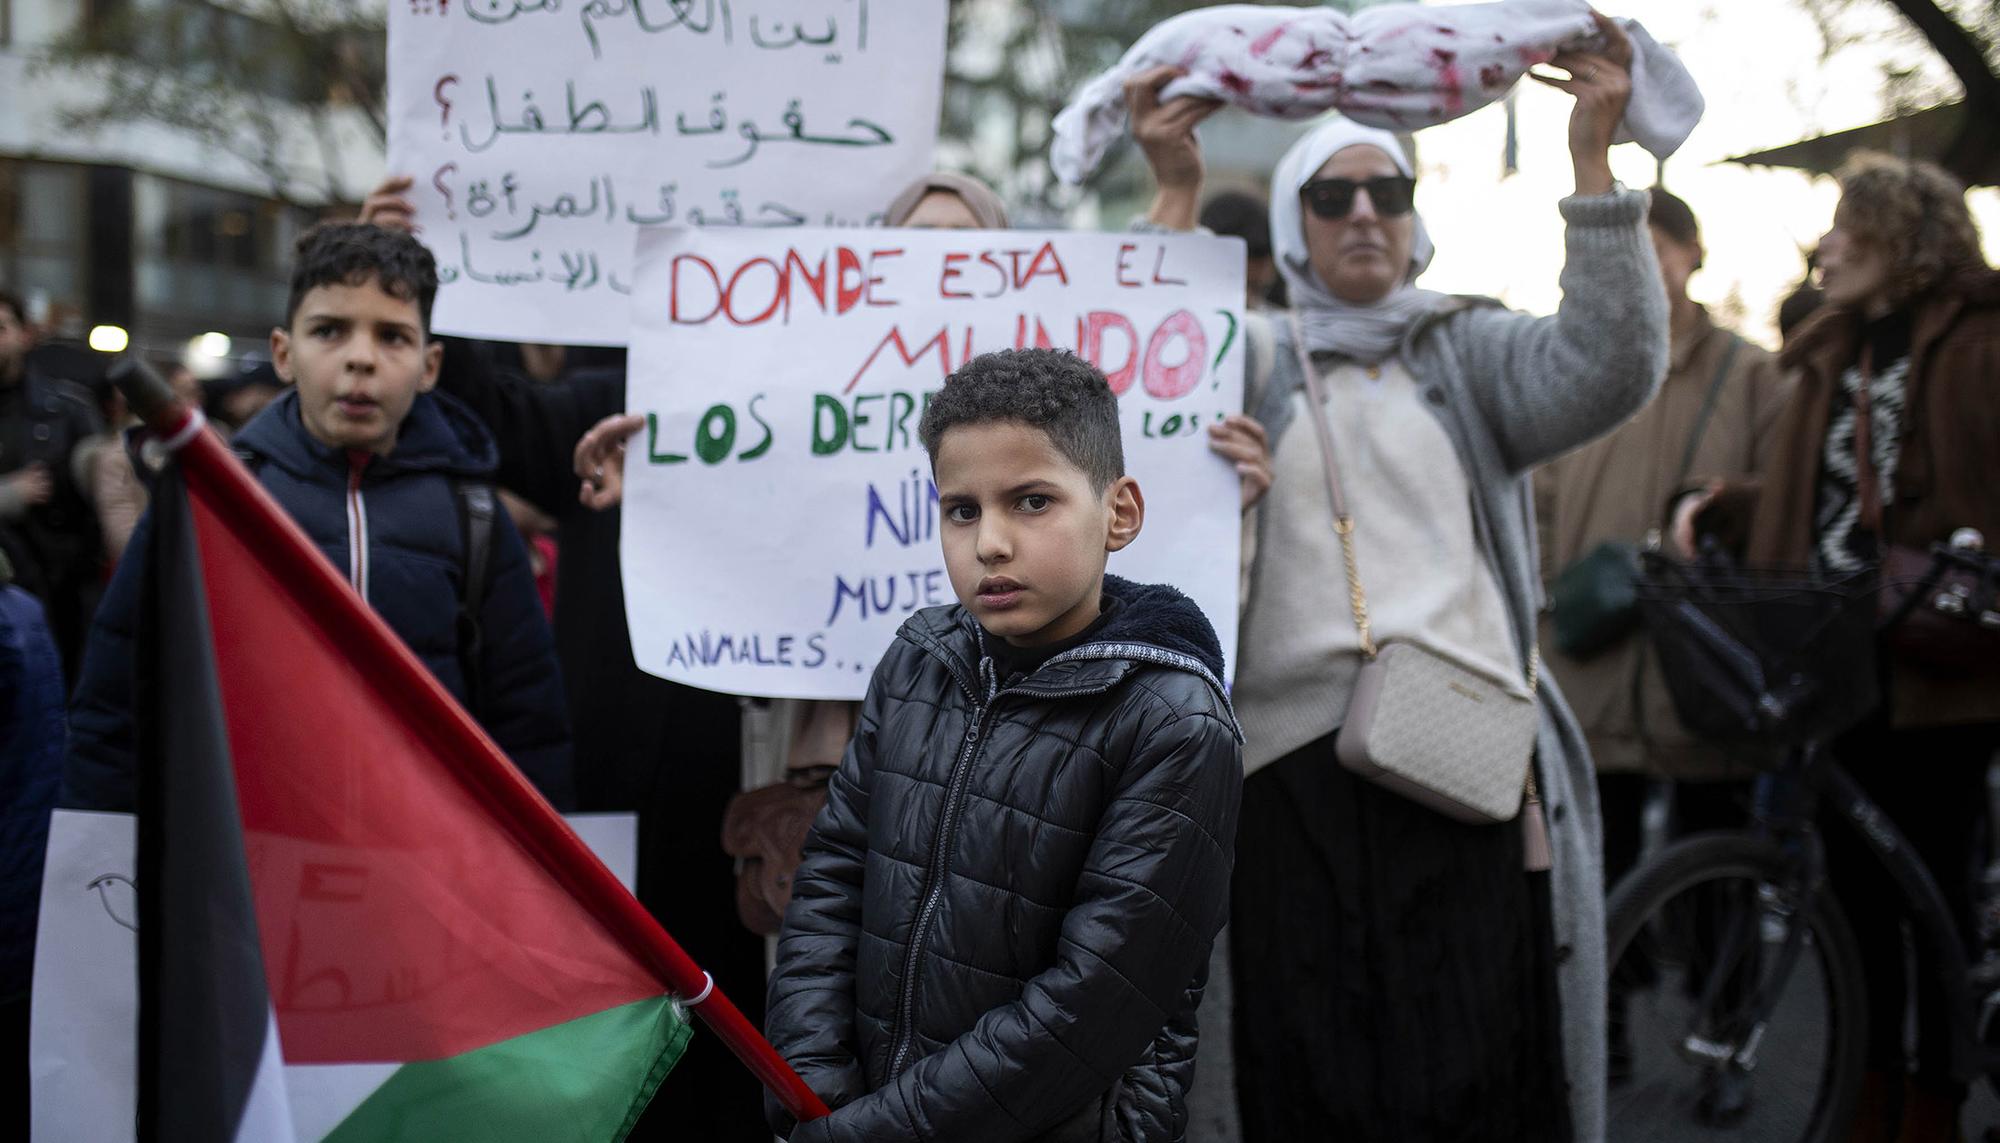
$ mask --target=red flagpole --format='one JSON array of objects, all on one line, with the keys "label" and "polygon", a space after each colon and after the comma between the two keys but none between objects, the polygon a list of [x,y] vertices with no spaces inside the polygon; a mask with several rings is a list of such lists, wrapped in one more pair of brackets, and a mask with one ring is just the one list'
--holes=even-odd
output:
[{"label": "red flagpole", "polygon": [[386,665],[385,691],[416,695],[426,717],[420,727],[467,785],[575,898],[631,951],[657,972],[797,1120],[824,1118],[828,1109],[730,1000],[567,825],[451,695],[393,633],[207,425],[200,412],[179,401],[160,377],[129,357],[111,371],[132,410],[179,459],[190,491],[241,535],[265,539],[250,548],[316,618],[325,636],[350,656]]}]

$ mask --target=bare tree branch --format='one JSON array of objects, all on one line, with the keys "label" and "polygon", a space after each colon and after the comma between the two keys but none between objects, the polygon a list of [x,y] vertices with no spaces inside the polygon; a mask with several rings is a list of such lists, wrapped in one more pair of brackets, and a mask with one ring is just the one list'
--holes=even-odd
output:
[{"label": "bare tree branch", "polygon": [[1959,18],[1932,0],[1887,0],[1922,36],[1961,82],[1968,102],[2000,109],[2000,77],[1994,70],[1993,47],[1978,30],[1959,22]]},{"label": "bare tree branch", "polygon": [[1993,45],[1931,0],[1888,0],[1924,37],[1958,79],[1964,91],[1965,111],[1960,132],[1937,160],[1964,180],[1978,179],[1996,147],[2000,147],[2000,75],[1996,75],[1993,59]]},{"label": "bare tree branch", "polygon": [[[352,0],[273,0],[260,20],[204,2],[122,6],[78,26],[49,49],[39,63],[44,68],[76,68],[98,80],[91,102],[67,110],[61,121],[70,130],[94,130],[130,124],[152,124],[247,163],[258,171],[273,197],[292,205],[311,205],[312,190],[340,199],[347,197],[329,140],[335,111],[356,110],[379,143],[385,139],[382,12]],[[325,176],[309,189],[292,165],[298,144],[316,148]],[[314,140],[298,139],[303,124]]]}]

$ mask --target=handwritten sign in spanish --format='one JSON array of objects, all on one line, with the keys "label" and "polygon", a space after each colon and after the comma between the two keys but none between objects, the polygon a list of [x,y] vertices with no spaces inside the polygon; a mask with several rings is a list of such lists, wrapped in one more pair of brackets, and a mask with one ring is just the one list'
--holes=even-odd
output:
[{"label": "handwritten sign in spanish", "polygon": [[1120,397],[1127,471],[1138,480],[1148,509],[1142,536],[1111,559],[1110,571],[1133,580],[1175,584],[1202,606],[1234,660],[1240,489],[1232,466],[1208,451],[1206,428],[1241,406],[1244,347],[1240,314],[1245,251],[1240,240],[1190,235],[1043,234],[1007,231],[739,231],[651,229],[638,240],[627,407],[648,422],[627,450],[622,562],[635,659],[646,671],[687,684],[741,694],[824,699],[858,699],[898,626],[918,608],[955,602],[939,542],[945,522],[917,429],[926,404],[952,370],[982,352],[1032,346],[1072,349],[1101,368]]},{"label": "handwritten sign in spanish", "polygon": [[420,235],[438,257],[441,286],[433,319],[438,331],[473,336],[573,344],[625,344],[634,231],[648,225],[778,229],[875,223],[895,192],[931,168],[940,105],[947,5],[856,0],[393,0],[389,5],[390,170],[411,174]]}]

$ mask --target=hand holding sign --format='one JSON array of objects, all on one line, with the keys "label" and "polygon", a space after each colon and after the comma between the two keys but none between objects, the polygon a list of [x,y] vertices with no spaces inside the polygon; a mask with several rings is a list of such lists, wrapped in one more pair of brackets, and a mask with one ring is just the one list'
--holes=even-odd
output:
[{"label": "hand holding sign", "polygon": [[364,224],[415,233],[416,229],[414,222],[416,208],[406,194],[414,184],[414,179],[405,175],[393,175],[388,177],[371,192],[364,201],[356,221]]},{"label": "hand holding sign", "polygon": [[1230,413],[1220,423],[1209,427],[1210,449],[1232,463],[1240,478],[1242,510],[1246,512],[1257,503],[1268,490],[1274,478],[1266,431],[1261,423],[1241,413]]},{"label": "hand holding sign", "polygon": [[646,426],[646,418],[635,414],[618,414],[599,421],[579,441],[573,453],[573,469],[581,481],[579,500],[585,507],[601,511],[617,505],[622,499],[624,463],[628,440]]}]

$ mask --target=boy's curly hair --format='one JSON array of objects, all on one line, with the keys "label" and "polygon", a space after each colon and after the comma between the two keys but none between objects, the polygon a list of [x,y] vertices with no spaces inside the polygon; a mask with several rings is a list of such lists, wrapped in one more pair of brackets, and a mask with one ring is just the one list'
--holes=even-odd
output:
[{"label": "boy's curly hair", "polygon": [[1066,349],[1001,350],[973,358],[948,377],[942,389],[930,400],[919,425],[919,438],[935,465],[941,438],[951,427],[1000,421],[1016,421],[1044,430],[1059,453],[1086,473],[1099,493],[1125,474],[1117,399],[1101,371]]},{"label": "boy's curly hair", "polygon": [[433,304],[438,287],[437,263],[429,250],[407,232],[358,223],[323,223],[308,230],[297,239],[285,323],[289,328],[307,292],[326,285],[357,286],[372,282],[392,297],[417,304],[424,333],[429,332]]},{"label": "boy's curly hair", "polygon": [[1942,168],[1928,161],[1901,159],[1881,152],[1860,151],[1850,157],[1837,175],[1843,193],[1837,211],[1838,223],[1858,241],[1882,251],[1890,262],[1886,289],[1891,303],[1899,305],[1925,292],[1966,269],[1984,265],[1977,228],[1964,199],[1964,187]]}]

